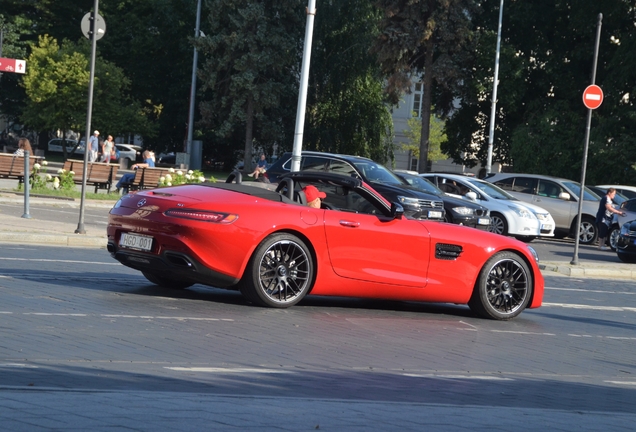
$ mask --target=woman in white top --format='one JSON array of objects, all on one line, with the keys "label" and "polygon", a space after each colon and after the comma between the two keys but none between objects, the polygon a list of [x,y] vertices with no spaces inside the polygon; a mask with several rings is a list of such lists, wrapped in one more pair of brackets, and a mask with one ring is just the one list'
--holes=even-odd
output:
[{"label": "woman in white top", "polygon": [[24,156],[24,151],[28,151],[30,155],[33,155],[33,152],[30,143],[28,139],[23,137],[19,139],[18,144],[18,148],[14,153],[14,155],[19,156]]}]

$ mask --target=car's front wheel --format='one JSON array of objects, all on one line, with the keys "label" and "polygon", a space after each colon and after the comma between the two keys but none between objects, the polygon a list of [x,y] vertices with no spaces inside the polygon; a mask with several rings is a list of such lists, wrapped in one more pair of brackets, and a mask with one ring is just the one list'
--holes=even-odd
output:
[{"label": "car's front wheel", "polygon": [[481,316],[488,318],[500,320],[509,320],[517,316],[527,307],[533,292],[533,280],[532,275],[526,263],[518,254],[511,252],[501,252],[492,256],[483,267],[480,273],[469,304],[471,310]]},{"label": "car's front wheel", "polygon": [[491,213],[491,223],[489,227],[489,231],[497,234],[504,235],[508,235],[508,228],[507,223],[505,219],[501,214],[497,213]]},{"label": "car's front wheel", "polygon": [[[598,236],[598,230],[594,219],[590,217],[582,217],[581,222],[579,233],[579,242],[582,244],[593,244],[596,240]],[[573,222],[576,223],[576,221]]]},{"label": "car's front wheel", "polygon": [[610,248],[614,251],[616,251],[617,247],[617,243],[620,235],[620,229],[619,225],[614,225],[610,227],[609,236],[608,235],[609,240],[609,244]]},{"label": "car's front wheel", "polygon": [[146,272],[142,272],[142,273],[146,279],[155,284],[166,288],[177,289],[184,289],[189,287],[193,285],[194,283],[186,281],[181,281],[176,279],[172,279],[152,273]]},{"label": "car's front wheel", "polygon": [[313,284],[315,269],[311,253],[309,249],[304,242],[294,235],[283,233],[268,236],[256,249],[249,262],[240,284],[240,291],[247,300],[261,306],[280,308],[290,307],[298,303],[310,290]]}]

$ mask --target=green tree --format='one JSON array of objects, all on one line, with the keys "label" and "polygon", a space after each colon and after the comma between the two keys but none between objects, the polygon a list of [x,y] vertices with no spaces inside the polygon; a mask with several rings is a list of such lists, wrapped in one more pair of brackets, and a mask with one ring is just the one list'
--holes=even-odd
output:
[{"label": "green tree", "polygon": [[[28,59],[28,73],[24,76],[23,84],[28,98],[25,104],[21,118],[28,125],[37,130],[84,130],[86,123],[88,82],[90,77],[88,54],[88,42],[84,42],[82,47],[65,40],[61,47],[54,38],[46,35],[39,38],[39,44],[32,47],[32,52]],[[101,59],[97,59],[96,66],[92,124],[113,134],[120,134],[133,131],[152,136],[153,129],[146,119],[146,111],[136,102],[126,97],[125,92],[128,82],[120,69]]]},{"label": "green tree", "polygon": [[205,93],[203,101],[200,105],[204,124],[221,137],[231,137],[239,126],[244,132],[244,161],[246,168],[252,165],[252,149],[256,140],[262,148],[266,141],[273,142],[280,139],[280,132],[285,124],[279,110],[290,93],[290,89],[297,88],[299,42],[301,34],[301,10],[297,1],[207,0],[206,5],[211,12],[208,17],[209,35],[199,39],[198,45],[204,61],[200,73],[202,89]]},{"label": "green tree", "polygon": [[[430,121],[429,152],[428,160],[435,161],[444,160],[449,157],[441,151],[441,146],[447,139],[444,130],[444,121],[432,113]],[[415,157],[419,157],[421,138],[422,121],[415,115],[407,120],[408,129],[404,132],[408,140],[408,144],[404,146],[406,150],[412,153]]]},{"label": "green tree", "polygon": [[[582,163],[587,111],[581,100],[583,90],[590,84],[597,15],[603,12],[603,23],[596,81],[604,90],[605,98],[602,106],[594,111],[588,159],[587,182],[635,182],[636,142],[636,112],[633,99],[636,89],[636,12],[631,1],[611,0],[600,2],[589,0],[563,0],[554,2],[507,2],[504,8],[496,122],[493,160],[512,165],[517,172],[531,172],[580,179]],[[485,12],[474,22],[479,31],[475,50],[477,61],[460,94],[461,105],[447,124],[448,143],[442,148],[457,162],[472,166],[486,163],[496,36],[499,1],[487,0],[482,3]]]},{"label": "green tree", "polygon": [[412,87],[413,79],[418,80],[422,77],[424,91],[422,105],[422,131],[420,144],[419,167],[421,172],[426,172],[429,153],[430,131],[430,118],[434,92],[437,96],[435,106],[441,115],[447,114],[452,108],[453,94],[472,65],[470,61],[472,52],[472,18],[478,14],[477,2],[473,0],[379,0],[378,4],[384,15],[380,25],[381,30],[375,46],[375,50],[385,73],[389,76],[387,90],[393,103],[397,103],[401,95]]},{"label": "green tree", "polygon": [[320,3],[315,23],[305,126],[304,147],[317,150],[366,156],[383,163],[392,159],[392,121],[388,105],[383,94],[383,77],[376,58],[370,51],[378,32],[380,13],[369,0],[352,0],[344,2]]}]

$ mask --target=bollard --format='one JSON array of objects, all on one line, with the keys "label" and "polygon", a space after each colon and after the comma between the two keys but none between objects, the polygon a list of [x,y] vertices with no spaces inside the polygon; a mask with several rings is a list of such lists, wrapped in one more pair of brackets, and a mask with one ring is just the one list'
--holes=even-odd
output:
[{"label": "bollard", "polygon": [[29,167],[30,155],[28,151],[24,151],[24,175],[23,179],[24,189],[24,213],[21,218],[25,218],[30,219],[31,217],[29,213],[29,198],[30,176]]}]

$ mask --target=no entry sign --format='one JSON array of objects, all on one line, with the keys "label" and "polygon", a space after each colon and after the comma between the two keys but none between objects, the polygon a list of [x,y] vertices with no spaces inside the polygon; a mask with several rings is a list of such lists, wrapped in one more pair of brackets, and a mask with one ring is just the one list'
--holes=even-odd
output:
[{"label": "no entry sign", "polygon": [[589,85],[583,93],[583,102],[585,106],[589,109],[594,109],[598,108],[601,104],[603,100],[603,91],[599,86],[595,85]]},{"label": "no entry sign", "polygon": [[26,67],[26,60],[19,60],[7,58],[0,58],[0,72],[9,72],[20,73],[24,74]]}]

